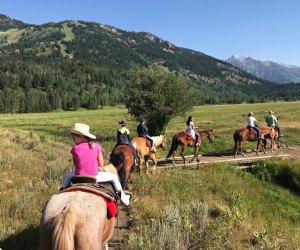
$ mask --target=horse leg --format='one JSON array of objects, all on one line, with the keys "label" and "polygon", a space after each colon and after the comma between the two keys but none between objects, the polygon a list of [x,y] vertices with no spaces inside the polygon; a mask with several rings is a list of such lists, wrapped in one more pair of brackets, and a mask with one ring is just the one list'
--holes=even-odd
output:
[{"label": "horse leg", "polygon": [[140,157],[142,158],[139,158],[139,162],[138,167],[139,174],[141,174],[142,170],[142,168],[144,161],[144,157]]},{"label": "horse leg", "polygon": [[242,148],[243,142],[241,141],[239,141],[239,146],[240,152],[244,157],[245,155]]},{"label": "horse leg", "polygon": [[154,172],[155,171],[157,166],[157,162],[155,154],[152,154],[150,157],[154,164],[152,171],[153,174]]},{"label": "horse leg", "polygon": [[176,165],[175,160],[175,156],[176,150],[173,151],[172,160],[172,164],[175,166]]},{"label": "horse leg", "polygon": [[149,161],[148,156],[145,157],[146,173],[148,176],[149,172],[149,164],[148,159]]},{"label": "horse leg", "polygon": [[183,153],[184,153],[184,152],[186,148],[186,146],[184,145],[182,146],[181,147],[180,154],[184,162],[185,165],[186,163],[186,159]]},{"label": "horse leg", "polygon": [[189,162],[190,163],[192,163],[193,162],[195,158],[197,158],[197,162],[201,161],[200,160],[198,156],[198,147],[195,147],[194,150],[194,154],[192,158]]}]

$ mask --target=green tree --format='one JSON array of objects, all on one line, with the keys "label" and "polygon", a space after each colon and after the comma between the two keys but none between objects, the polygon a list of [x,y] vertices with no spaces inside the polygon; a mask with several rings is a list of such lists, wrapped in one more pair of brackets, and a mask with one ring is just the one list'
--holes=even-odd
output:
[{"label": "green tree", "polygon": [[148,68],[146,69],[132,70],[130,74],[130,84],[125,94],[125,104],[130,114],[131,114],[136,118],[142,117],[147,120],[150,135],[156,135],[165,132],[166,127],[171,118],[177,115],[182,115],[187,111],[191,109],[196,102],[196,97],[200,95],[196,90],[191,87],[182,75],[177,76],[176,74],[167,72],[164,68]]}]

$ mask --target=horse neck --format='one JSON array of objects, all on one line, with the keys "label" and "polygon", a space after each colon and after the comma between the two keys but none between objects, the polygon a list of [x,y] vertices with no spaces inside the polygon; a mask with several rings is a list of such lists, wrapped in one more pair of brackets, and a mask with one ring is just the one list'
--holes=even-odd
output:
[{"label": "horse neck", "polygon": [[162,136],[154,136],[150,137],[153,139],[154,144],[156,147],[162,144],[162,140],[163,140]]},{"label": "horse neck", "polygon": [[197,132],[199,133],[201,138],[207,138],[208,136],[208,131],[206,130],[202,130]]}]

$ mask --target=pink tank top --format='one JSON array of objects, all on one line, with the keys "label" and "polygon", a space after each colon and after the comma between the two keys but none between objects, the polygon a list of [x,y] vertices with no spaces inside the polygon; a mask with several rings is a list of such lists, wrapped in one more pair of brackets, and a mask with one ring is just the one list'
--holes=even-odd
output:
[{"label": "pink tank top", "polygon": [[73,157],[73,161],[75,166],[75,174],[78,175],[89,175],[96,176],[98,173],[98,155],[102,150],[101,146],[98,144],[94,144],[93,148],[90,147],[89,143],[81,143],[77,145],[76,145],[71,149],[71,153]]}]

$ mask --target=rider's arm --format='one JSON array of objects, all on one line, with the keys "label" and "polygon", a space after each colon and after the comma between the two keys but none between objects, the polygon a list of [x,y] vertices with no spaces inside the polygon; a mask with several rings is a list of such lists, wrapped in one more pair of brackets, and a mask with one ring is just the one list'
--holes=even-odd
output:
[{"label": "rider's arm", "polygon": [[103,155],[102,152],[99,152],[98,156],[97,157],[98,165],[99,167],[103,167],[104,165]]}]

